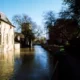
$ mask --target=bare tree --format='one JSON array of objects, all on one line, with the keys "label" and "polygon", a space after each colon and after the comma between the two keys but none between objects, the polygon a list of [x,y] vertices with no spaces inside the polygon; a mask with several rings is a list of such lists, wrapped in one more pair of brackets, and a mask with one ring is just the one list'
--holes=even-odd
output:
[{"label": "bare tree", "polygon": [[44,15],[44,22],[46,27],[49,28],[52,26],[53,26],[53,25],[55,21],[55,16],[53,12],[54,11],[50,11],[45,14]]}]

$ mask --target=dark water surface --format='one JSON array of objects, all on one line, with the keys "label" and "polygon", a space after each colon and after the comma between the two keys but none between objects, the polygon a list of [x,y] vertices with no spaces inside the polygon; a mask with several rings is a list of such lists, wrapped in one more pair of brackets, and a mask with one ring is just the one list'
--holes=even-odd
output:
[{"label": "dark water surface", "polygon": [[53,74],[53,69],[52,56],[50,56],[48,52],[44,50],[41,46],[33,46],[35,47],[31,49],[25,48],[27,49],[21,49],[21,52],[19,53],[15,52],[15,53],[13,52],[7,53],[3,55],[4,54],[0,54],[0,80],[51,80],[52,72]]}]

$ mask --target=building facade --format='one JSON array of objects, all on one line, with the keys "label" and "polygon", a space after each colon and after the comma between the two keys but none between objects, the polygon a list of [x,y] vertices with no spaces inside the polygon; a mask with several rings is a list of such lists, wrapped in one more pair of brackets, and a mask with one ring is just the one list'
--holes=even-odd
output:
[{"label": "building facade", "polygon": [[14,50],[14,27],[8,19],[3,13],[0,13],[0,52],[5,52],[10,50]]}]

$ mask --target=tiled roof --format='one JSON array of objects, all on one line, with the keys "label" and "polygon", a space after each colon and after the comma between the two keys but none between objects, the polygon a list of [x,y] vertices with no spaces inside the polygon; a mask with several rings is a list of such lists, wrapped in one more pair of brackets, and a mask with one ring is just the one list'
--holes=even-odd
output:
[{"label": "tiled roof", "polygon": [[4,13],[0,12],[0,20],[1,20],[13,26]]},{"label": "tiled roof", "polygon": [[26,37],[21,33],[16,32],[14,33],[16,38],[16,36],[20,36],[22,38]]}]

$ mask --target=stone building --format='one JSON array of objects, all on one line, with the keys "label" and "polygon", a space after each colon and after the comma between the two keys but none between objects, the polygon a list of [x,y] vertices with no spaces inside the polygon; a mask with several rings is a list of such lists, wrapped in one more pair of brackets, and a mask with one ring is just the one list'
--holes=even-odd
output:
[{"label": "stone building", "polygon": [[14,50],[14,27],[5,15],[6,14],[4,14],[0,12],[0,52],[5,52],[10,50]]}]

